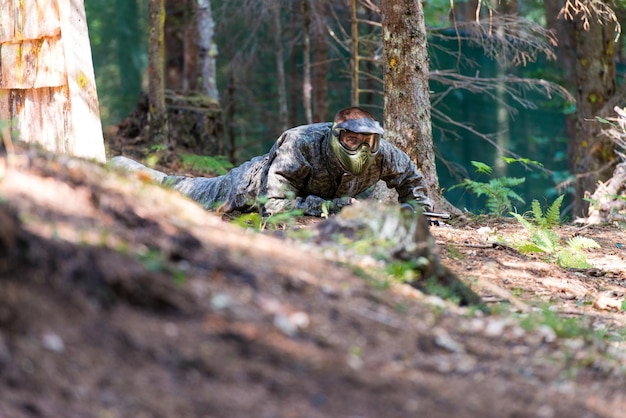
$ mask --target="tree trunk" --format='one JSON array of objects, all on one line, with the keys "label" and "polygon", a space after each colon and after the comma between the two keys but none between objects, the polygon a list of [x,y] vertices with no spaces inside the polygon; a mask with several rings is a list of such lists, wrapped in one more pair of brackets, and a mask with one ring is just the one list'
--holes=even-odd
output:
[{"label": "tree trunk", "polygon": [[168,148],[173,149],[175,144],[169,142],[167,112],[165,100],[164,57],[164,33],[165,13],[164,0],[149,0],[149,7],[149,89],[148,93],[149,103],[149,129],[151,138],[155,143],[166,144]]},{"label": "tree trunk", "polygon": [[594,22],[585,30],[581,21],[577,18],[574,22],[576,59],[575,65],[576,87],[576,128],[575,137],[570,139],[568,146],[568,159],[571,172],[576,176],[573,216],[586,216],[589,204],[583,200],[586,195],[594,192],[599,181],[605,181],[610,178],[616,163],[616,159],[614,143],[608,138],[601,134],[602,124],[594,120],[600,114],[605,104],[616,93],[616,76],[614,31],[615,27],[613,22],[606,21],[601,24]]},{"label": "tree trunk", "polygon": [[351,78],[351,106],[359,106],[359,53],[359,39],[358,28],[357,5],[357,0],[351,0]]},{"label": "tree trunk", "polygon": [[310,43],[310,29],[309,31],[310,23],[310,17],[308,4],[308,0],[302,0],[302,12],[303,26],[302,30],[303,36],[303,80],[302,84],[303,90],[303,104],[306,123],[308,124],[312,123],[311,92],[312,89],[311,80]]},{"label": "tree trunk", "polygon": [[386,138],[408,154],[416,163],[424,176],[428,194],[434,201],[437,209],[458,213],[460,212],[442,197],[438,182],[432,137],[429,89],[429,63],[427,51],[427,40],[422,5],[420,0],[404,0],[400,2],[392,0],[382,0],[381,5],[383,20],[383,68],[385,97],[384,107]]},{"label": "tree trunk", "polygon": [[40,2],[15,0],[3,3],[0,19],[0,48],[1,52],[0,79],[0,121],[11,125],[4,129],[20,140],[39,144],[49,151],[98,160],[104,162],[106,158],[92,58],[83,0],[61,0]]},{"label": "tree trunk", "polygon": [[328,38],[326,32],[326,20],[328,5],[327,0],[317,0],[313,2],[312,11],[313,20],[311,28],[312,30],[312,60],[314,64],[312,67],[313,92],[312,103],[312,122],[319,122],[327,121],[329,117],[328,102]]},{"label": "tree trunk", "polygon": [[298,17],[301,11],[300,3],[293,1],[291,4],[290,12],[291,16],[289,27],[289,36],[293,41],[289,43],[289,64],[290,68],[289,77],[290,84],[289,95],[289,125],[294,126],[298,125],[298,111],[300,100],[300,89],[297,87],[301,85],[300,78],[298,60],[298,51],[297,44],[295,41],[299,36],[301,29],[300,23]]},{"label": "tree trunk", "polygon": [[219,96],[216,78],[216,65],[217,47],[213,39],[215,23],[212,17],[210,0],[197,0],[197,9],[194,21],[195,30],[197,37],[196,45],[198,57],[197,58],[199,72],[200,86],[198,86],[198,91],[206,95],[217,102],[219,101]]},{"label": "tree trunk", "polygon": [[274,43],[276,54],[276,61],[278,93],[278,121],[281,132],[287,129],[288,112],[287,103],[287,95],[286,82],[282,36],[281,11],[280,2],[276,2],[272,5],[272,9],[274,24]]},{"label": "tree trunk", "polygon": [[[511,119],[509,111],[502,103],[506,103],[507,99],[506,90],[506,86],[504,80],[509,70],[510,66],[500,63],[496,68],[496,79],[498,79],[495,92],[498,104],[496,113],[497,133],[496,139],[497,143],[495,158],[493,164],[494,172],[494,176],[499,177],[503,177],[508,175],[508,165],[503,159],[511,149],[511,134],[510,127]],[[517,15],[517,4],[514,0],[507,3],[500,3],[497,9],[497,13],[501,15]],[[504,27],[500,26],[497,28],[498,38],[505,38]]]}]

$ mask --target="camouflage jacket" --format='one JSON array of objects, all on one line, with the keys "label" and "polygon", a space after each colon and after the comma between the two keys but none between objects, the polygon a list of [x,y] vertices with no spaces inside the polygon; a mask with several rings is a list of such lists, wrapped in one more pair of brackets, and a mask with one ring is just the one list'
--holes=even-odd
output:
[{"label": "camouflage jacket", "polygon": [[259,210],[263,213],[272,214],[293,209],[301,209],[305,215],[320,216],[326,207],[331,213],[336,212],[344,206],[350,204],[351,198],[360,195],[381,180],[397,191],[399,202],[420,206],[427,210],[432,210],[432,201],[426,196],[424,181],[416,166],[406,154],[385,140],[381,140],[380,149],[366,173],[356,176],[344,170],[332,151],[328,139],[331,123],[318,123],[293,128],[283,133],[268,153],[252,159],[233,169],[226,175],[214,178],[193,178],[169,176],[163,180],[209,209],[215,209],[224,213],[233,211],[248,212]]}]

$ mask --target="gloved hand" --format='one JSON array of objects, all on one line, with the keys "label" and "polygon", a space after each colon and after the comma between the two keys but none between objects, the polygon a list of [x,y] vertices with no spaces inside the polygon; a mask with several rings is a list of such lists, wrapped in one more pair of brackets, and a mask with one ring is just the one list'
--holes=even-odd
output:
[{"label": "gloved hand", "polygon": [[338,212],[344,207],[352,204],[357,200],[351,197],[342,197],[340,198],[336,198],[331,201],[331,206],[330,208],[331,212]]}]

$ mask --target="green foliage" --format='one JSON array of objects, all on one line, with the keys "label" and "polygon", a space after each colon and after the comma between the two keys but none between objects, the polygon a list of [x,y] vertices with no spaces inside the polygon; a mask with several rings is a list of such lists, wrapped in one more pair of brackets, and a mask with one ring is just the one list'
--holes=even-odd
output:
[{"label": "green foliage", "polygon": [[516,163],[520,163],[528,165],[529,164],[535,165],[539,167],[543,167],[543,164],[537,161],[529,159],[530,158],[518,158],[506,157],[502,157],[502,160],[506,162],[507,164]]},{"label": "green foliage", "polygon": [[302,210],[292,210],[265,217],[256,212],[243,214],[234,218],[232,221],[233,224],[246,228],[251,228],[258,231],[272,230],[285,229],[286,227],[294,224],[296,219],[303,214]]},{"label": "green foliage", "polygon": [[527,330],[535,330],[542,326],[546,326],[552,329],[557,337],[562,338],[567,338],[592,337],[593,331],[589,325],[582,322],[576,318],[564,318],[559,315],[548,307],[536,312],[530,313],[522,319],[521,326]]},{"label": "green foliage", "polygon": [[221,175],[226,174],[229,170],[233,168],[233,164],[224,156],[205,156],[193,154],[181,154],[184,168],[190,170],[199,171],[197,172],[213,175]]},{"label": "green foliage", "polygon": [[540,204],[536,199],[532,201],[531,206],[531,210],[535,221],[540,227],[550,229],[561,224],[560,210],[564,196],[565,195],[559,195],[547,209],[545,215],[542,210]]},{"label": "green foliage", "polygon": [[587,260],[585,255],[582,249],[596,248],[600,247],[598,243],[591,239],[579,236],[568,239],[564,245],[560,238],[552,229],[560,224],[560,208],[563,198],[562,194],[549,206],[545,213],[542,210],[538,201],[534,199],[531,205],[532,222],[521,215],[516,213],[511,213],[531,234],[530,240],[515,245],[520,252],[525,253],[544,253],[548,256],[549,260],[564,268],[588,268],[593,266]]},{"label": "green foliage", "polygon": [[[460,187],[462,187],[480,197],[484,196],[486,200],[485,206],[491,214],[500,215],[512,209],[514,200],[523,204],[526,202],[511,188],[521,185],[525,182],[525,178],[501,177],[484,182],[469,179],[465,179],[460,183],[451,187],[450,190]],[[493,170],[490,166],[484,163],[476,161],[471,161],[471,163],[479,174],[491,174]]]}]

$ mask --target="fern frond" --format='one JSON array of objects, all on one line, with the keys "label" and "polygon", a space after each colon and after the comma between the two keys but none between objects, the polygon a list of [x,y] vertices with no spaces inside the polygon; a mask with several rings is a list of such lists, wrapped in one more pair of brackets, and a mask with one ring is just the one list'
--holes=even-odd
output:
[{"label": "fern frond", "polygon": [[523,204],[525,204],[525,200],[515,192],[511,190],[509,190],[507,194],[507,196],[511,199],[513,199]]},{"label": "fern frond", "polygon": [[533,215],[535,222],[541,227],[546,227],[546,222],[540,204],[538,200],[534,199],[531,203],[531,211]]},{"label": "fern frond", "polygon": [[543,249],[547,253],[554,253],[559,246],[559,241],[558,236],[545,229],[537,229],[532,233],[533,241],[538,247]]},{"label": "fern frond", "polygon": [[523,254],[532,253],[546,252],[541,248],[535,244],[529,242],[525,242],[515,248],[519,251]]},{"label": "fern frond", "polygon": [[567,246],[575,251],[579,251],[583,249],[601,248],[599,244],[594,240],[590,238],[580,236],[576,236],[567,240]]},{"label": "fern frond", "polygon": [[584,253],[581,252],[568,247],[563,247],[556,255],[556,262],[560,267],[565,268],[589,268],[594,266],[588,262]]},{"label": "fern frond", "polygon": [[475,167],[477,172],[480,173],[487,174],[491,174],[493,170],[492,167],[484,163],[477,161],[471,161],[471,164]]},{"label": "fern frond", "polygon": [[511,215],[517,219],[524,228],[532,232],[533,231],[537,229],[527,220],[521,215],[517,213],[510,213]]},{"label": "fern frond", "polygon": [[556,226],[560,224],[561,217],[560,210],[564,195],[561,195],[554,200],[554,201],[546,211],[545,218],[547,226],[550,227]]},{"label": "fern frond", "polygon": [[519,185],[525,182],[525,177],[501,177],[499,178],[493,179],[495,185],[497,185],[501,187],[514,187]]}]

